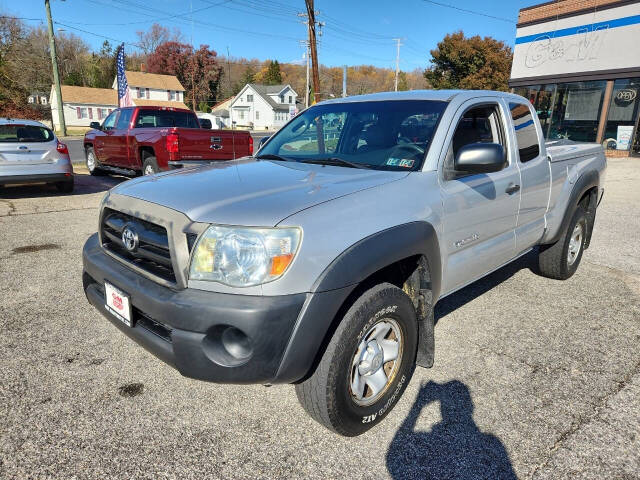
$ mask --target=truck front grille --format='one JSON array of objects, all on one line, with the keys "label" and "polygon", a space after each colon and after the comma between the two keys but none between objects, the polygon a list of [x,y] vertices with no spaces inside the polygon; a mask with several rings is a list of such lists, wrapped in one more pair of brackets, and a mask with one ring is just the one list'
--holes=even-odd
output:
[{"label": "truck front grille", "polygon": [[[125,261],[167,281],[175,283],[176,279],[174,272],[169,245],[167,231],[164,227],[119,211],[105,208],[103,213],[101,229],[102,246]],[[123,239],[123,230],[128,226],[137,236],[137,246],[132,251],[126,248]]]}]

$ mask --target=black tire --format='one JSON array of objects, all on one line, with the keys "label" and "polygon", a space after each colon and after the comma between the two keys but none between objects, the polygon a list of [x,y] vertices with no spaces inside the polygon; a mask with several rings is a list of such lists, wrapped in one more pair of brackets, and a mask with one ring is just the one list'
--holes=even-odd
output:
[{"label": "black tire", "polygon": [[[570,278],[576,271],[580,263],[584,251],[585,241],[587,236],[588,222],[586,213],[581,206],[577,206],[575,211],[566,229],[560,238],[556,243],[549,245],[541,245],[539,249],[538,263],[539,273],[543,276],[554,279],[563,280]],[[573,261],[569,261],[569,248],[578,225],[580,225],[581,231],[579,246],[579,250],[576,255],[572,255]]]},{"label": "black tire", "polygon": [[74,182],[73,175],[70,179],[70,180],[59,182],[58,181],[55,185],[58,191],[62,193],[72,193],[74,188]]},{"label": "black tire", "polygon": [[[362,434],[380,422],[393,408],[407,386],[415,369],[418,335],[416,313],[412,302],[402,290],[388,283],[383,283],[368,290],[357,299],[344,316],[329,343],[314,373],[302,383],[296,385],[296,391],[299,402],[312,418],[330,430],[345,436],[354,436]],[[351,391],[351,383],[355,370],[359,367],[353,363],[359,350],[359,346],[371,329],[385,319],[395,321],[401,332],[402,340],[402,349],[393,372],[387,372],[388,363],[381,367],[392,379],[381,392],[377,400],[369,405],[359,405]],[[370,387],[364,387],[364,392]]]},{"label": "black tire", "polygon": [[[90,175],[95,176],[101,176],[105,175],[105,171],[98,167],[98,161],[94,151],[93,147],[87,147],[85,150],[85,163]],[[90,154],[93,158],[93,162],[90,161]]]},{"label": "black tire", "polygon": [[155,156],[148,155],[144,158],[142,166],[142,175],[146,175],[153,174],[160,172],[157,161]]}]

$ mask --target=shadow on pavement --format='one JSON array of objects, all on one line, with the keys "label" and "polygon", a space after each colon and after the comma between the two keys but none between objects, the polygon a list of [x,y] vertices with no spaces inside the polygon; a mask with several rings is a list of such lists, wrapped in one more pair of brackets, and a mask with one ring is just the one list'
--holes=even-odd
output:
[{"label": "shadow on pavement", "polygon": [[487,276],[471,284],[441,300],[435,305],[434,312],[434,320],[436,324],[439,319],[465,305],[476,298],[491,290],[510,278],[522,269],[528,269],[535,273],[537,272],[537,259],[538,253],[536,248],[534,250]]},{"label": "shadow on pavement", "polygon": [[81,195],[92,194],[106,191],[118,184],[130,179],[126,177],[116,176],[93,176],[83,173],[74,173],[74,182],[75,184],[73,193],[60,193],[54,185],[46,184],[35,184],[8,186],[0,187],[0,198],[5,199],[34,198],[76,196]]},{"label": "shadow on pavement", "polygon": [[[503,444],[496,436],[480,431],[473,419],[473,404],[469,390],[462,382],[456,380],[441,384],[431,381],[422,385],[416,400],[407,417],[395,435],[386,455],[387,468],[393,479],[516,479],[508,454]],[[416,424],[423,409],[433,402],[439,402],[442,420],[433,426],[430,431],[416,431]]]}]

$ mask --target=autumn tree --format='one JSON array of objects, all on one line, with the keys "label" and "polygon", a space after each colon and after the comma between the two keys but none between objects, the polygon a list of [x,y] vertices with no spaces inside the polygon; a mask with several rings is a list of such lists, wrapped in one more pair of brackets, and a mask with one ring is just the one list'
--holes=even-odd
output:
[{"label": "autumn tree", "polygon": [[[191,45],[177,42],[166,42],[159,45],[148,58],[148,72],[153,73],[175,75],[185,88],[185,99],[194,109],[201,101],[211,104],[216,101],[222,72],[222,67],[218,61],[216,52],[209,49],[209,45],[202,45],[195,53]],[[195,97],[195,106],[193,101]]]},{"label": "autumn tree", "polygon": [[436,89],[476,89],[507,90],[513,55],[511,48],[503,42],[490,37],[481,38],[481,36],[465,37],[461,30],[452,34],[447,34],[443,40],[437,44],[437,48],[431,51],[431,60],[432,66],[425,70],[424,75],[427,81]]}]

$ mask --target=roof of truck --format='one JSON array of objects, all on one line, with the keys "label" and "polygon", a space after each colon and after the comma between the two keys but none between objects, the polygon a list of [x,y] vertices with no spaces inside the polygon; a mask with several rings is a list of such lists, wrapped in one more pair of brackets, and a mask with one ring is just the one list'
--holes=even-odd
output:
[{"label": "roof of truck", "polygon": [[322,104],[329,103],[354,102],[373,101],[400,100],[419,100],[450,101],[455,97],[462,96],[470,98],[486,96],[499,96],[509,98],[523,98],[514,94],[503,92],[484,90],[411,90],[413,91],[391,92],[383,92],[332,99],[321,102]]}]

